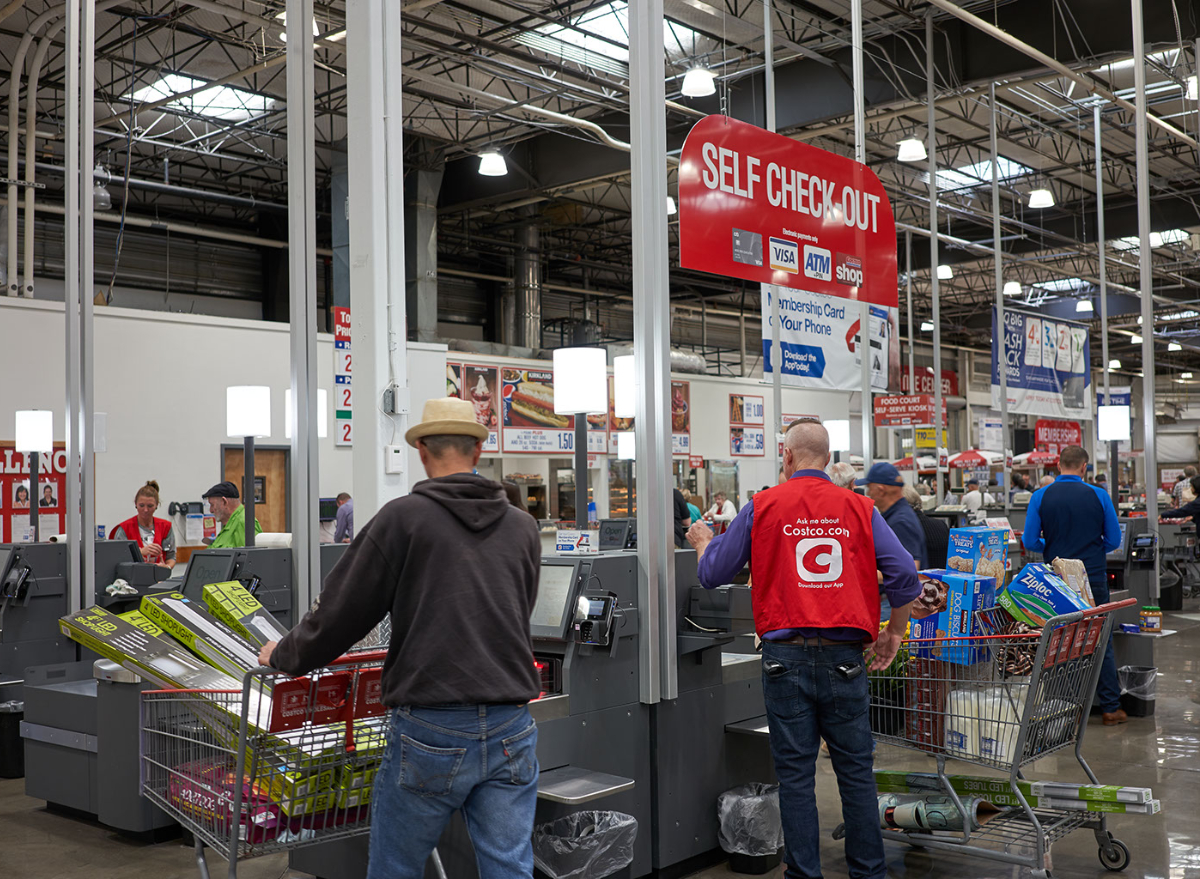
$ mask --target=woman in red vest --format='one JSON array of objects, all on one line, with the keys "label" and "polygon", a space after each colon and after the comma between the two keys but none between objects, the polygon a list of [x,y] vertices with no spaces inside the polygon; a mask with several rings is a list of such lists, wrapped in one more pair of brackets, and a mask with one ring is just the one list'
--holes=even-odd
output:
[{"label": "woman in red vest", "polygon": [[109,538],[134,540],[140,548],[144,560],[172,569],[176,563],[175,541],[171,521],[153,517],[160,504],[158,482],[150,480],[137,491],[135,498],[136,515],[114,527]]}]

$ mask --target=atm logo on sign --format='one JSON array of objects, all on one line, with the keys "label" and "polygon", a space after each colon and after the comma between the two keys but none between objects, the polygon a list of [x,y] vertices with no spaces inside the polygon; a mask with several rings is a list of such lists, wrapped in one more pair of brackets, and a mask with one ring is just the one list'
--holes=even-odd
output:
[{"label": "atm logo on sign", "polygon": [[806,277],[828,282],[832,280],[832,260],[830,251],[810,245],[804,245],[804,273]]},{"label": "atm logo on sign", "polygon": [[772,237],[769,239],[770,251],[770,265],[773,270],[779,270],[791,273],[798,273],[799,248],[797,243],[789,240]]}]

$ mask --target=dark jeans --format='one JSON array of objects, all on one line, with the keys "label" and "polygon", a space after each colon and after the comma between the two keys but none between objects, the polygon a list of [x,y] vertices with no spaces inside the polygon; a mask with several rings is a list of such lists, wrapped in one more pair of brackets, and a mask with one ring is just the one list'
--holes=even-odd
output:
[{"label": "dark jeans", "polygon": [[[1108,641],[1097,685],[1094,702],[1104,713],[1114,712],[1120,708],[1120,692],[1112,636]],[[1106,576],[1098,578],[1089,577],[1089,582],[1097,605],[1109,603],[1110,595]]]},{"label": "dark jeans", "polygon": [[436,708],[414,707],[394,709],[391,713],[391,736],[374,784],[368,879],[421,879],[426,861],[453,813],[461,808],[475,852],[480,875],[489,879],[526,879],[533,874],[532,832],[537,791],[538,762],[536,755],[537,729],[525,705],[474,705]]},{"label": "dark jeans", "polygon": [[852,680],[843,676],[835,667],[846,662],[863,667],[862,644],[807,646],[763,641],[763,685],[769,724],[771,750],[780,784],[780,801],[785,840],[786,879],[821,879],[819,829],[815,795],[815,770],[820,738],[827,742],[842,801],[842,816],[846,827],[845,856],[850,879],[882,879],[886,872],[873,769],[873,743],[869,721],[868,679],[865,669]]}]

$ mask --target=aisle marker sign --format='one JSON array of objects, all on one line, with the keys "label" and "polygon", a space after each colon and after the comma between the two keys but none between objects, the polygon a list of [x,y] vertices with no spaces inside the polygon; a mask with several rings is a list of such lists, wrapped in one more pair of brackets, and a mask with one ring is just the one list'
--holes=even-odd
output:
[{"label": "aisle marker sign", "polygon": [[352,406],[352,391],[351,316],[349,308],[334,307],[334,386],[335,430],[334,441],[336,446],[351,446],[353,437]]}]

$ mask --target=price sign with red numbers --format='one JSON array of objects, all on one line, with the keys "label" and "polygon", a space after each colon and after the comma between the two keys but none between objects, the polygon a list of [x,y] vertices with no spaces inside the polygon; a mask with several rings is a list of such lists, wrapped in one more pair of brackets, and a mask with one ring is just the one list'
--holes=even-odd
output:
[{"label": "price sign with red numbers", "polygon": [[334,307],[335,340],[334,345],[334,376],[335,446],[352,446],[352,379],[351,316],[349,308]]}]

